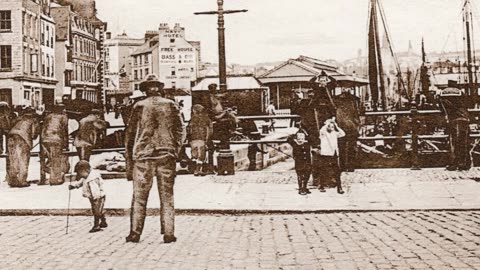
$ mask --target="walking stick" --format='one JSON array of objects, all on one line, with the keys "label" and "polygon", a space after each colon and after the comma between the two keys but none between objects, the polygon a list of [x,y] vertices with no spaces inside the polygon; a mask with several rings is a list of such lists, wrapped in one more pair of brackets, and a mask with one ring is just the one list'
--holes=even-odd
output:
[{"label": "walking stick", "polygon": [[[66,234],[68,234],[69,222],[69,215],[70,207],[71,195],[71,191],[69,187],[68,200],[67,212],[66,229]],[[71,182],[71,177],[70,180],[69,182]]]},{"label": "walking stick", "polygon": [[[66,234],[68,234],[69,222],[70,203],[71,201],[71,190],[72,189],[68,188],[69,191],[68,196],[67,214],[66,227]],[[70,169],[70,174],[69,185],[71,184],[72,166],[73,166],[71,162],[72,160],[71,156],[69,157]],[[69,151],[70,149],[70,142],[69,144]]]}]

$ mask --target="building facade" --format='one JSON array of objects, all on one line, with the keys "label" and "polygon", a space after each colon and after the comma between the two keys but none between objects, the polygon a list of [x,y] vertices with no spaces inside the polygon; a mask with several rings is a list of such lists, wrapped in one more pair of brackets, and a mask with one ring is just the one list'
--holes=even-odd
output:
[{"label": "building facade", "polygon": [[122,103],[124,99],[131,95],[130,82],[128,75],[132,73],[132,66],[129,58],[133,51],[144,44],[145,40],[143,39],[131,38],[125,33],[112,38],[110,33],[107,33],[104,45],[105,47],[105,83],[106,87],[107,103],[114,105],[118,102]]},{"label": "building facade", "polygon": [[37,109],[41,109],[54,103],[54,92],[57,81],[54,76],[55,66],[55,22],[50,15],[50,0],[3,0],[0,9],[0,101],[5,101],[14,106],[31,106]]},{"label": "building facade", "polygon": [[131,54],[132,72],[132,89],[138,89],[138,85],[145,76],[151,73],[156,74],[163,83],[165,83],[165,88],[172,89],[180,89],[186,92],[190,92],[198,77],[201,49],[201,44],[197,41],[188,41],[185,36],[185,29],[178,24],[171,28],[166,23],[161,23],[158,31],[147,31],[145,38],[145,43]]},{"label": "building facade", "polygon": [[178,24],[171,28],[166,24],[161,24],[159,30],[159,79],[164,82],[166,88],[174,88],[190,90],[197,79],[199,58],[199,50],[200,46],[199,42],[191,42],[186,40],[185,35],[185,29]]},{"label": "building facade", "polygon": [[145,34],[144,43],[131,53],[130,58],[131,71],[130,76],[131,90],[138,90],[140,82],[142,81],[145,76],[151,73],[158,76],[159,72],[159,65],[155,65],[154,63],[158,63],[159,51],[159,39],[157,31],[147,31]]},{"label": "building facade", "polygon": [[81,99],[90,101],[96,103],[100,103],[104,95],[103,88],[103,67],[104,63],[103,52],[103,47],[104,35],[106,28],[106,24],[102,22],[96,17],[94,1],[56,1],[52,6],[51,10],[52,16],[57,23],[57,31],[56,40],[57,44],[56,55],[57,64],[58,68],[56,73],[56,77],[59,81],[56,88],[56,98],[69,99]]}]

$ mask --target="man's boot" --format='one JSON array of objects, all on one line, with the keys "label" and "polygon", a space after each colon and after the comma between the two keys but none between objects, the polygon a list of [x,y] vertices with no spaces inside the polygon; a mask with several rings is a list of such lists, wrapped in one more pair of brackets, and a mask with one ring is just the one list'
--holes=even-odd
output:
[{"label": "man's boot", "polygon": [[130,233],[126,238],[126,242],[138,243],[140,239],[140,235],[136,234],[137,233],[130,232]]},{"label": "man's boot", "polygon": [[176,242],[177,238],[174,236],[166,236],[165,234],[164,239],[164,243],[169,243]]},{"label": "man's boot", "polygon": [[341,180],[337,180],[337,193],[340,194],[344,194],[344,192],[342,188]]},{"label": "man's boot", "polygon": [[311,193],[308,188],[307,186],[308,184],[308,179],[305,180],[304,178],[302,185],[303,183],[303,189],[306,195],[307,194],[311,194]]},{"label": "man's boot", "polygon": [[101,221],[99,226],[101,227],[99,228],[107,228],[108,226],[107,222],[106,221],[105,215],[104,214],[101,218]]},{"label": "man's boot", "polygon": [[94,217],[94,224],[92,228],[89,232],[91,233],[95,233],[96,232],[101,231],[101,229],[99,223],[99,219],[98,217]]},{"label": "man's boot", "polygon": [[199,176],[205,176],[206,174],[206,168],[204,168],[204,164],[202,163],[197,163],[197,167],[199,168],[198,173]]},{"label": "man's boot", "polygon": [[304,188],[302,182],[301,176],[298,176],[298,180],[297,178],[298,184],[298,194],[301,195],[306,195],[305,191],[304,193]]},{"label": "man's boot", "polygon": [[199,168],[200,170],[199,166],[200,167],[198,163],[194,163],[193,167],[194,165],[194,176],[199,176]]}]

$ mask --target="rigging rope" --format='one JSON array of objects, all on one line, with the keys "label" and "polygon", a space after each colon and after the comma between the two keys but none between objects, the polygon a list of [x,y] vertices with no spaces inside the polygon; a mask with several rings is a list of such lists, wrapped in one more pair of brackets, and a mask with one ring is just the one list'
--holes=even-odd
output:
[{"label": "rigging rope", "polygon": [[399,78],[405,94],[405,95],[410,103],[411,102],[411,98],[408,94],[403,78],[400,66],[397,58],[394,52],[393,45],[390,38],[388,25],[386,21],[386,18],[384,10],[382,4],[378,0],[378,4],[382,21],[384,27],[385,33],[389,47],[392,56],[397,70],[397,74],[400,74]]}]

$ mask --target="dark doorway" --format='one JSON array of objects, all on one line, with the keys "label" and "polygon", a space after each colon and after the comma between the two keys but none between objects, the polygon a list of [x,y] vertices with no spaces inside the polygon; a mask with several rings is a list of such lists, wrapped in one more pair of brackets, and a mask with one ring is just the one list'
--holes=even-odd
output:
[{"label": "dark doorway", "polygon": [[55,100],[54,89],[44,89],[46,88],[42,89],[42,101],[45,107],[45,109],[50,109],[54,104]]},{"label": "dark doorway", "polygon": [[10,89],[0,89],[0,101],[7,102],[11,107],[12,105],[12,90]]}]

